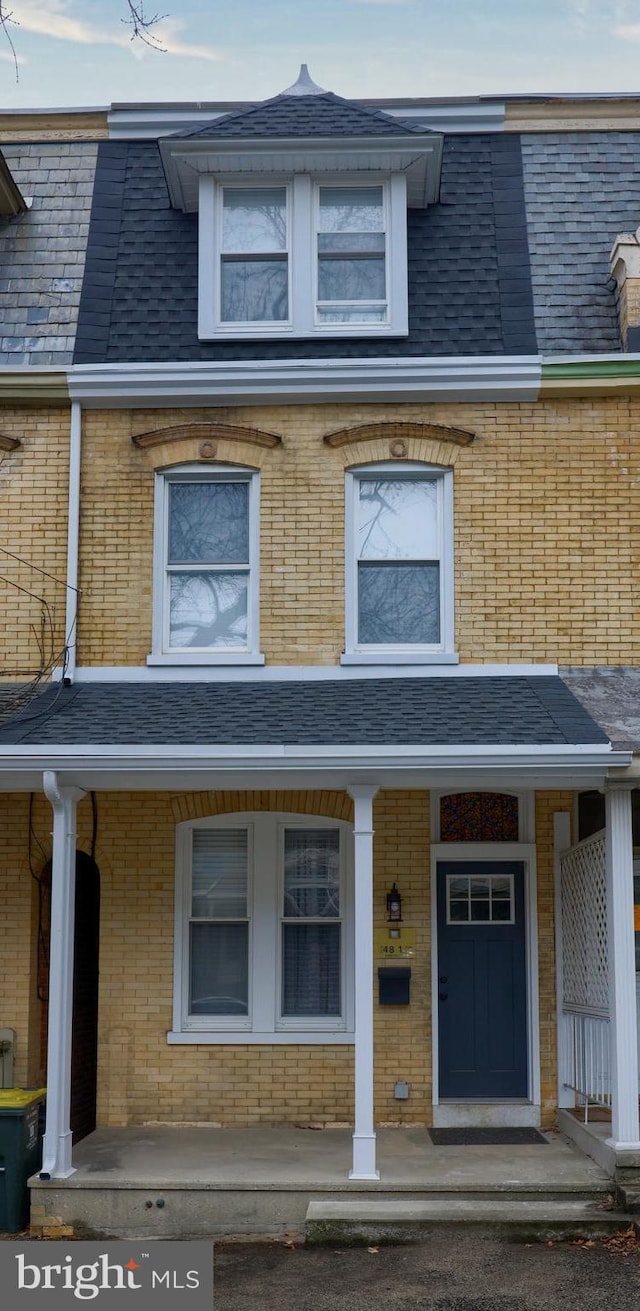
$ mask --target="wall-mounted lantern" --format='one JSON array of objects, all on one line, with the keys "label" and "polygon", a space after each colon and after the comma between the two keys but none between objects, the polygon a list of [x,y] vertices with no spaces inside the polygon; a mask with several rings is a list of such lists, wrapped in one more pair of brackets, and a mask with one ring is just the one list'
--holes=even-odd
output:
[{"label": "wall-mounted lantern", "polygon": [[402,922],[402,899],[395,882],[394,882],[390,891],[387,893],[386,900],[387,920],[391,923]]}]

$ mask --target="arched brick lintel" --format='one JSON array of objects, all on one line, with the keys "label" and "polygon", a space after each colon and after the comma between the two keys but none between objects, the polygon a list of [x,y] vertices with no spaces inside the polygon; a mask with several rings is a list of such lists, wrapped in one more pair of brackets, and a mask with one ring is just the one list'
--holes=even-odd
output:
[{"label": "arched brick lintel", "polygon": [[173,815],[176,823],[238,812],[268,811],[295,814],[306,814],[351,821],[353,817],[352,800],[344,791],[261,791],[253,790],[244,792],[211,792],[177,795],[171,801]]},{"label": "arched brick lintel", "polygon": [[456,464],[462,451],[474,442],[476,434],[444,425],[387,421],[346,428],[326,435],[323,440],[326,445],[340,452],[345,469],[354,468],[365,463],[379,463],[387,461],[416,461],[448,468]]}]

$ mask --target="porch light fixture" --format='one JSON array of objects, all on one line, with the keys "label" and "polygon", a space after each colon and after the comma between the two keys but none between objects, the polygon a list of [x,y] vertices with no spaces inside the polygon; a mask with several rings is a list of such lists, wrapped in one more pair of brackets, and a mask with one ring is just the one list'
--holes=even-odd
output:
[{"label": "porch light fixture", "polygon": [[402,921],[402,899],[395,882],[394,882],[391,889],[387,894],[386,899],[387,921],[393,923]]}]

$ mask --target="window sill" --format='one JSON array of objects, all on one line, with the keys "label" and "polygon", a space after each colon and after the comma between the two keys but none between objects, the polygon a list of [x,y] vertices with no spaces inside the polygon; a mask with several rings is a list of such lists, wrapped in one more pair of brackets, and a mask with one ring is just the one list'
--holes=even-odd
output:
[{"label": "window sill", "polygon": [[459,655],[452,652],[448,653],[408,652],[405,649],[379,651],[343,653],[340,658],[340,664],[344,666],[371,665],[383,666],[396,665],[413,665],[417,666],[434,665],[459,665]]},{"label": "window sill", "polygon": [[331,324],[309,328],[295,328],[291,326],[285,328],[271,327],[262,330],[258,325],[252,324],[243,329],[202,328],[198,334],[198,341],[306,340],[334,338],[408,338],[408,325],[391,323],[374,327],[364,324]]},{"label": "window sill", "polygon": [[146,666],[173,667],[208,667],[265,666],[265,656],[261,653],[232,653],[215,655],[203,653],[195,654],[176,652],[169,654],[150,654],[146,659]]},{"label": "window sill", "polygon": [[167,1045],[342,1045],[353,1045],[355,1040],[353,1032],[326,1030],[303,1031],[291,1030],[272,1032],[259,1032],[247,1030],[225,1031],[187,1030],[189,1031],[169,1031],[166,1036]]}]

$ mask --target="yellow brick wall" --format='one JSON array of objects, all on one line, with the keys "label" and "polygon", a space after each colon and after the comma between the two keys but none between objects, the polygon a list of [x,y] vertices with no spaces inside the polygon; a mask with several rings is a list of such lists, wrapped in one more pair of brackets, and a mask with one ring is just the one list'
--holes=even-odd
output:
[{"label": "yellow brick wall", "polygon": [[[349,1124],[353,1115],[353,1049],[348,1046],[204,1046],[167,1046],[166,1035],[172,1024],[174,867],[175,825],[182,820],[238,810],[270,809],[352,819],[351,803],[345,794],[327,791],[322,793],[100,794],[97,857],[101,874],[101,928],[98,1110],[99,1123],[112,1126],[160,1121],[242,1125],[256,1123]],[[431,1073],[429,793],[385,791],[375,802],[375,916],[378,926],[385,922],[385,895],[395,878],[402,890],[404,923],[416,929],[417,956],[412,960],[411,1007],[404,1009],[377,1005],[377,963],[374,970],[375,1022],[375,1111],[378,1124],[428,1124],[431,1119]],[[6,811],[18,820],[3,870],[8,945],[16,965],[5,976],[5,1006],[0,1021],[31,1033],[33,1081],[38,1081],[39,1008],[29,981],[27,962],[35,953],[35,924],[32,892],[26,862],[26,798],[6,798]],[[552,1121],[555,1104],[555,985],[553,935],[552,816],[555,809],[571,809],[570,795],[549,792],[537,798],[542,1078],[545,1123]],[[50,822],[47,803],[39,798],[34,811],[36,838],[48,855]],[[91,817],[86,800],[79,809],[79,846],[89,850]],[[395,1101],[392,1089],[397,1078],[408,1081],[412,1090],[408,1102]]]},{"label": "yellow brick wall", "polygon": [[69,418],[69,407],[36,408],[3,406],[0,413],[0,434],[20,440],[20,446],[12,452],[0,451],[0,499],[2,527],[0,558],[0,681],[25,681],[39,669],[42,655],[45,665],[61,663],[65,633]]},{"label": "yellow brick wall", "polygon": [[261,528],[261,644],[269,664],[336,664],[344,645],[344,467],[389,456],[389,441],[362,442],[331,450],[322,437],[337,429],[372,421],[426,422],[460,426],[477,434],[468,448],[430,441],[408,443],[408,455],[455,461],[456,642],[462,661],[556,661],[574,664],[633,664],[640,639],[640,612],[635,604],[634,581],[640,560],[640,512],[638,508],[640,400],[629,396],[519,404],[253,407],[205,411],[93,412],[85,415],[79,658],[82,664],[143,664],[151,644],[153,469],[199,458],[199,442],[182,441],[141,451],[131,444],[131,434],[202,418],[262,428],[283,437],[281,448],[263,449],[245,442],[220,441],[211,467],[228,460],[262,469]]}]

